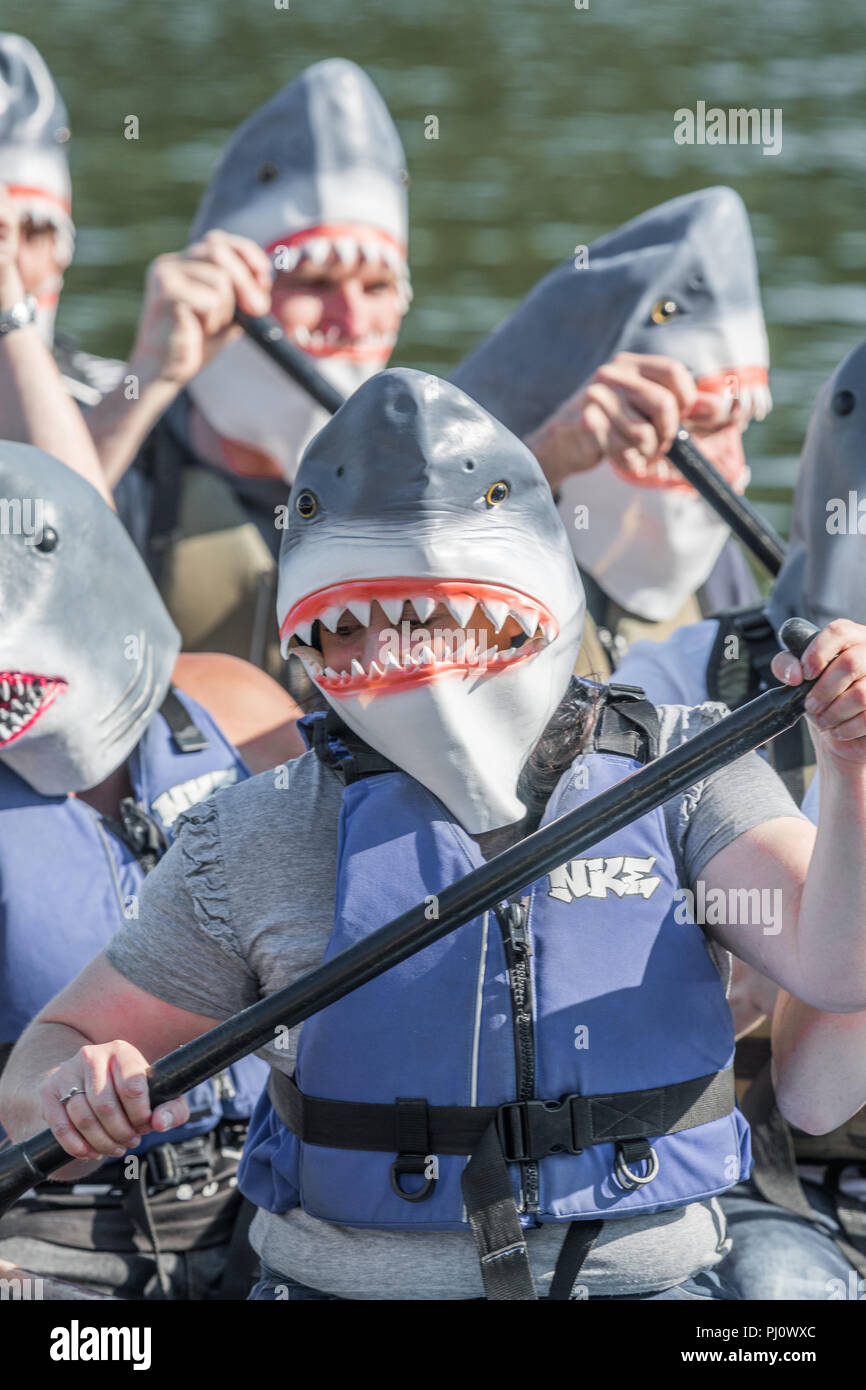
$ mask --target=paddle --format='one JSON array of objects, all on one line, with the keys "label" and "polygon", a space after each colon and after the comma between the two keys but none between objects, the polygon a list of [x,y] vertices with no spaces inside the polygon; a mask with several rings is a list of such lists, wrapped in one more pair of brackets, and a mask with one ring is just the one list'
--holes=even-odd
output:
[{"label": "paddle", "polygon": [[737,494],[727,481],[701,452],[685,428],[680,430],[667,455],[682,475],[710,505],[743,543],[774,577],[778,573],[784,560],[785,550],[784,543],[775,531],[746,498]]},{"label": "paddle", "polygon": [[236,309],[234,317],[236,322],[263,351],[304,389],[320,406],[333,415],[344,402],[345,397],[323,377],[316,367],[312,358],[289,340],[276,318],[271,314],[253,316]]},{"label": "paddle", "polygon": [[[290,1028],[446,935],[706,777],[797,722],[812,681],[796,687],[775,687],[621,782],[533,834],[443,890],[433,915],[428,898],[290,985],[255,1004],[153,1064],[149,1071],[152,1106],[171,1100],[274,1039],[276,1031]],[[0,1153],[0,1215],[33,1184],[70,1160],[49,1129]],[[785,622],[779,637],[795,655],[801,655],[818,629],[800,618]]]},{"label": "paddle", "polygon": [[[737,494],[727,481],[701,452],[685,429],[681,429],[667,456],[687,480],[705,499],[743,543],[775,577],[784,559],[784,544],[772,527],[745,498]],[[252,316],[236,310],[235,320],[261,349],[330,413],[335,413],[345,399],[321,374],[307,354],[290,342],[273,315]]]}]

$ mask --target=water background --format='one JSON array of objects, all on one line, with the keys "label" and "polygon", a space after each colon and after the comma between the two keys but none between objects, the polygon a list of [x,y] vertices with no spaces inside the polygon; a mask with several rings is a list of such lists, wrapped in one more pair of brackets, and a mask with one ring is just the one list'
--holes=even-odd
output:
[{"label": "water background", "polygon": [[[237,123],[305,65],[331,55],[349,57],[366,68],[384,95],[406,146],[411,182],[411,259],[415,297],[392,362],[446,373],[556,261],[645,208],[698,187],[728,182],[744,197],[755,233],[770,340],[774,412],[746,436],[756,498],[776,525],[785,527],[799,449],[816,389],[865,332],[866,51],[858,0],[725,0],[694,6],[671,0],[590,0],[586,11],[565,0],[296,0],[280,11],[271,0],[77,0],[56,6],[3,0],[2,26],[27,35],[44,53],[71,112],[74,214],[78,227],[77,256],[67,275],[59,324],[92,351],[124,357],[131,343],[146,264],[159,252],[180,247],[215,158]],[[709,105],[783,108],[783,153],[770,159],[756,146],[676,146],[672,113],[701,99]],[[124,117],[139,116],[140,140],[124,140]],[[439,140],[424,139],[425,115],[439,117]]]}]

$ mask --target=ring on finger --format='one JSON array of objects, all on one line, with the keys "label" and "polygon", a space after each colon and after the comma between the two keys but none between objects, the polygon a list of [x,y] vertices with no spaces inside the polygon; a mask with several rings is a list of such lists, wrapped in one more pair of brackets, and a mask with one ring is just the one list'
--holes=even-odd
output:
[{"label": "ring on finger", "polygon": [[59,1104],[66,1105],[71,1098],[78,1094],[82,1094],[82,1089],[76,1086],[72,1086],[68,1092],[60,1097],[59,1098]]}]

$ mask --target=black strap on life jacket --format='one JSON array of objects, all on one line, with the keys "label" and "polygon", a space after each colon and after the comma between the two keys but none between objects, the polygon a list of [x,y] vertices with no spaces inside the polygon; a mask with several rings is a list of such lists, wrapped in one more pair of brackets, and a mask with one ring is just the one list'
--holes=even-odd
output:
[{"label": "black strap on life jacket", "polygon": [[334,710],[329,708],[325,715],[311,717],[308,726],[312,750],[323,765],[331,769],[347,786],[361,778],[399,770],[393,763],[370,747],[342,721]]},{"label": "black strap on life jacket", "polygon": [[597,715],[589,746],[593,752],[618,754],[645,764],[658,757],[659,737],[659,718],[655,706],[648,701],[642,688],[611,681],[603,690],[603,704]]},{"label": "black strap on life jacket", "polygon": [[159,712],[168,724],[173,744],[178,752],[185,754],[206,750],[209,746],[208,740],[192,719],[188,711],[178,697],[174,690],[170,688],[164,700]]},{"label": "black strap on life jacket", "polygon": [[[772,658],[781,650],[776,634],[763,605],[758,603],[713,614],[719,625],[708,662],[706,680],[709,699],[724,702],[732,711],[777,683],[771,669]],[[769,761],[799,806],[806,789],[805,769],[814,766],[816,756],[806,721],[801,719],[797,724],[776,736],[767,745]]]},{"label": "black strap on life jacket", "polygon": [[[761,1044],[765,1059],[741,1101],[741,1108],[751,1128],[754,1163],[750,1181],[763,1199],[826,1231],[826,1222],[811,1206],[798,1172],[794,1133],[778,1109],[771,1073],[770,1039],[751,1039],[755,1045]],[[832,1202],[842,1234],[830,1233],[838,1249],[861,1276],[866,1276],[866,1213],[863,1206],[839,1191],[839,1177],[842,1170],[851,1165],[852,1159],[828,1162],[825,1189]],[[749,1061],[757,1062],[757,1045],[749,1053]]]},{"label": "black strap on life jacket", "polygon": [[[267,1091],[280,1122],[303,1142],[319,1146],[396,1154],[391,1167],[391,1189],[409,1202],[425,1201],[435,1189],[436,1177],[426,1175],[433,1155],[470,1155],[461,1179],[463,1196],[479,1255],[486,1298],[501,1301],[536,1299],[525,1237],[515,1205],[507,1163],[537,1161],[555,1153],[579,1154],[592,1145],[614,1142],[618,1158],[631,1169],[655,1159],[650,1139],[694,1127],[731,1114],[735,1104],[732,1068],[661,1088],[586,1097],[574,1094],[549,1100],[516,1101],[496,1107],[432,1106],[422,1099],[396,1100],[393,1104],[339,1101],[305,1095],[290,1076],[271,1068]],[[569,1299],[579,1270],[603,1224],[601,1220],[574,1222],[562,1246],[549,1298]],[[407,1173],[426,1176],[422,1186],[412,1193],[404,1190],[400,1179]]]},{"label": "black strap on life jacket", "polygon": [[[424,1154],[470,1155],[492,1123],[497,1131],[506,1163],[536,1161],[559,1151],[578,1154],[588,1147],[611,1142],[622,1143],[677,1133],[732,1113],[735,1103],[732,1068],[677,1083],[635,1091],[585,1096],[574,1094],[549,1100],[535,1099],[494,1106],[440,1106],[413,1099],[411,1105],[423,1109]],[[271,1068],[267,1091],[280,1121],[303,1142],[318,1146],[377,1152],[394,1152],[398,1128],[404,1124],[406,1101],[379,1103],[334,1100],[306,1095],[287,1074]]]}]

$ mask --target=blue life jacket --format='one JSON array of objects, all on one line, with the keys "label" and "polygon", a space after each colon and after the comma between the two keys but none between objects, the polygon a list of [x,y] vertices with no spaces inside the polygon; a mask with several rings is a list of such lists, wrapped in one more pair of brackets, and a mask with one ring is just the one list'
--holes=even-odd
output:
[{"label": "blue life jacket", "polygon": [[[97,955],[124,920],[135,920],[145,869],[130,844],[113,833],[94,808],[76,796],[44,797],[0,762],[0,1042],[14,1042],[33,1017]],[[128,762],[135,803],[148,814],[136,827],[168,845],[178,816],[217,787],[249,776],[243,760],[205,709],[188,696],[173,692],[146,730]],[[267,1076],[267,1064],[250,1056],[187,1094],[191,1120],[174,1130],[144,1136],[135,1152],[141,1153],[168,1140],[175,1142],[213,1129],[223,1119],[238,1120],[249,1117]]]},{"label": "blue life jacket", "polygon": [[[748,1174],[751,1160],[747,1124],[735,1106],[732,1075],[733,1026],[723,987],[699,926],[677,921],[675,863],[661,808],[641,818],[527,889],[522,900],[479,917],[310,1018],[302,1026],[294,1082],[276,1071],[255,1109],[239,1174],[239,1186],[252,1202],[275,1213],[300,1205],[316,1218],[357,1227],[468,1231],[463,1177],[467,1159],[489,1124],[498,1136],[521,1225],[644,1216],[719,1194]],[[478,846],[434,796],[403,772],[375,770],[346,786],[341,806],[334,930],[324,957],[328,960],[423,899],[435,913],[437,893],[485,861]],[[599,737],[559,780],[541,824],[562,816],[626,777],[643,761],[635,751],[606,751]],[[329,742],[319,730],[318,751],[327,755]],[[618,737],[606,746],[622,749],[629,743]]]}]

